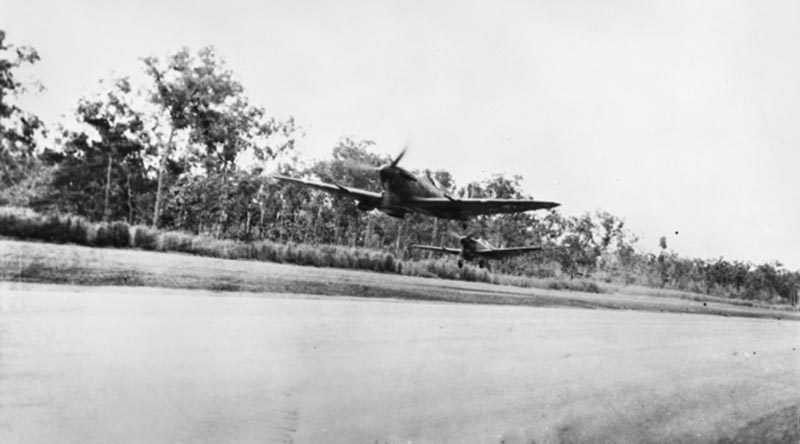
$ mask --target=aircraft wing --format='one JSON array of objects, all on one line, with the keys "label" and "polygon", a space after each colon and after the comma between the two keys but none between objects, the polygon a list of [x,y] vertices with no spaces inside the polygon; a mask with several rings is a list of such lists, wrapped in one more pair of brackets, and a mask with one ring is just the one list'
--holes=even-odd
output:
[{"label": "aircraft wing", "polygon": [[424,245],[410,245],[410,248],[413,248],[426,250],[449,254],[453,254],[457,255],[461,253],[460,249],[449,248],[443,247]]},{"label": "aircraft wing", "polygon": [[475,253],[489,259],[501,259],[536,251],[542,250],[542,247],[536,246],[530,246],[526,247],[498,248],[483,250],[479,250]]},{"label": "aircraft wing", "polygon": [[334,184],[330,184],[305,180],[277,175],[275,175],[271,178],[286,182],[294,183],[322,190],[327,192],[350,197],[360,202],[365,202],[375,207],[380,206],[382,197],[380,193]]},{"label": "aircraft wing", "polygon": [[471,199],[440,198],[416,198],[410,201],[409,205],[426,211],[433,214],[451,214],[458,215],[465,218],[477,215],[486,214],[513,213],[541,209],[548,209],[556,207],[560,205],[559,203],[543,201],[507,199]]}]

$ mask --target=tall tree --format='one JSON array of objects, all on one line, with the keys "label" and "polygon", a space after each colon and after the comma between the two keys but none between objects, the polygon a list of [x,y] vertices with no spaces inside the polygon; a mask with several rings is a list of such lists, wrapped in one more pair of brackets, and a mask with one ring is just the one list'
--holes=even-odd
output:
[{"label": "tall tree", "polygon": [[77,108],[76,116],[83,129],[63,132],[63,146],[59,154],[50,156],[57,165],[51,185],[51,194],[47,200],[60,210],[77,213],[95,219],[123,219],[132,223],[144,221],[146,207],[140,202],[151,189],[144,161],[150,150],[143,132],[142,115],[132,108],[132,92],[128,78],[113,79],[109,86],[102,82],[104,91],[93,97],[81,99]]},{"label": "tall tree", "polygon": [[0,30],[0,188],[5,188],[13,185],[25,178],[27,171],[34,161],[34,153],[36,146],[36,134],[44,130],[43,122],[36,116],[21,109],[15,102],[15,98],[28,90],[29,86],[17,79],[16,75],[18,70],[24,66],[33,64],[41,60],[35,48],[27,46],[18,46],[7,43],[5,31]]},{"label": "tall tree", "polygon": [[[379,190],[380,186],[378,175],[375,171],[377,167],[390,161],[389,157],[371,152],[374,142],[367,140],[358,140],[351,137],[342,137],[333,149],[333,155],[331,160],[318,162],[310,168],[309,173],[325,181],[342,184],[364,189]],[[337,243],[356,245],[362,245],[371,238],[374,227],[375,218],[367,218],[362,231],[361,213],[353,203],[351,199],[332,195],[331,202],[332,207],[336,209],[337,217],[334,222],[334,236]]]},{"label": "tall tree", "polygon": [[216,207],[217,233],[224,230],[229,221],[226,201],[232,190],[230,179],[235,172],[237,160],[244,151],[251,150],[251,159],[261,162],[275,158],[280,153],[293,147],[295,127],[292,119],[281,121],[268,117],[263,109],[250,104],[244,94],[244,89],[213,48],[207,47],[194,54],[185,48],[161,60],[151,56],[142,60],[153,84],[151,100],[161,112],[155,120],[161,140],[158,171],[158,180],[152,224],[158,227],[166,190],[168,161],[176,150],[175,142],[179,132],[184,132],[187,138],[182,154],[190,165],[190,171],[198,175],[201,168],[207,180],[192,183],[213,187],[206,195],[215,197],[215,203],[205,202]]},{"label": "tall tree", "polygon": [[[158,227],[164,189],[166,169],[168,160],[174,150],[173,142],[178,131],[186,128],[189,124],[189,107],[198,106],[194,100],[199,88],[194,79],[190,65],[191,59],[188,49],[184,48],[179,52],[167,57],[163,62],[155,57],[147,57],[142,60],[145,66],[145,71],[150,77],[155,86],[151,94],[151,100],[157,106],[159,111],[153,114],[153,132],[159,140],[159,158],[157,170],[157,186],[152,223],[153,227]],[[168,134],[165,141],[164,134]]]}]

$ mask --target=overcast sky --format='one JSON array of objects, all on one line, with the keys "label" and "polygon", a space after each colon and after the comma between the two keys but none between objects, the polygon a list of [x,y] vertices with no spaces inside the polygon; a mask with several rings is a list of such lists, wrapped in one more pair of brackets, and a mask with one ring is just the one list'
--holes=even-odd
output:
[{"label": "overcast sky", "polygon": [[96,89],[99,78],[140,71],[139,57],[213,45],[242,80],[252,101],[278,117],[294,116],[306,135],[298,146],[306,159],[327,157],[336,141],[345,134],[377,141],[379,151],[392,154],[411,144],[403,165],[412,168],[448,169],[461,185],[497,172],[524,175],[526,191],[537,198],[562,202],[561,211],[569,215],[602,209],[625,218],[629,228],[641,236],[641,247],[656,251],[659,236],[667,236],[669,247],[684,256],[762,261],[779,260],[794,270],[800,265],[800,1],[611,1],[431,2],[393,1],[279,2],[231,0],[221,1],[72,1],[3,0],[2,17],[8,43],[33,45],[43,58],[33,73],[48,90],[22,103],[51,123],[74,107],[80,95]]}]

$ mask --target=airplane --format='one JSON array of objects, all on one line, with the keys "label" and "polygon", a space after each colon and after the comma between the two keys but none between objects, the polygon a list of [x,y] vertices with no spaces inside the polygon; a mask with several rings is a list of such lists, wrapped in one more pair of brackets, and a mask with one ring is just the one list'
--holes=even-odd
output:
[{"label": "airplane", "polygon": [[463,267],[465,261],[470,261],[478,258],[478,267],[489,269],[488,259],[502,259],[531,252],[543,250],[541,246],[532,246],[505,248],[495,248],[487,241],[483,239],[474,237],[468,233],[468,235],[459,237],[459,242],[462,246],[461,249],[441,247],[429,245],[410,245],[411,248],[433,251],[448,254],[459,255],[459,259],[457,263],[459,268]]},{"label": "airplane", "polygon": [[462,221],[465,228],[468,219],[477,215],[488,214],[513,213],[558,207],[559,203],[543,201],[512,199],[457,198],[440,189],[430,175],[425,181],[397,165],[406,153],[404,148],[397,157],[388,164],[379,167],[369,166],[369,170],[378,171],[382,192],[369,191],[337,184],[330,184],[277,175],[271,176],[279,181],[290,182],[353,198],[357,201],[357,208],[362,211],[370,211],[376,209],[392,217],[402,218],[408,213],[415,212],[439,218]]}]

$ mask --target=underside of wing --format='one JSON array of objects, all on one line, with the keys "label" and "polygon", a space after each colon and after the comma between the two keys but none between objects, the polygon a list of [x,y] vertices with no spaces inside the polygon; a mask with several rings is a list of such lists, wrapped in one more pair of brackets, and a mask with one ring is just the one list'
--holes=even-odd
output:
[{"label": "underside of wing", "polygon": [[380,206],[381,200],[381,194],[374,192],[340,185],[317,182],[277,175],[271,177],[280,181],[298,184],[322,190],[331,193],[350,197],[360,202],[364,202],[374,207]]},{"label": "underside of wing", "polygon": [[458,249],[442,247],[427,245],[410,245],[410,248],[420,249],[425,250],[434,251],[447,254],[456,254],[454,255],[460,254],[461,251]]},{"label": "underside of wing", "polygon": [[477,251],[476,253],[481,256],[491,259],[499,259],[511,257],[523,254],[542,250],[542,247],[536,246],[530,246],[528,247],[498,248],[489,250]]},{"label": "underside of wing", "polygon": [[542,209],[549,209],[559,206],[559,203],[543,201],[506,199],[461,199],[439,198],[415,198],[409,204],[427,213],[441,217],[458,218],[464,218],[484,214],[514,213]]}]

